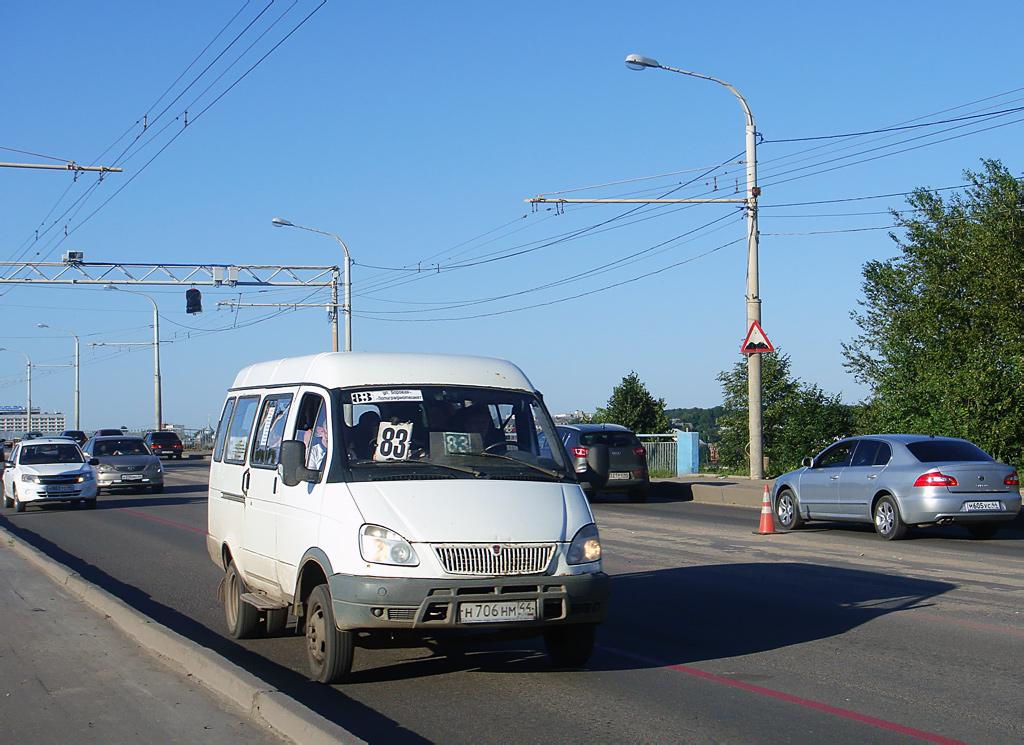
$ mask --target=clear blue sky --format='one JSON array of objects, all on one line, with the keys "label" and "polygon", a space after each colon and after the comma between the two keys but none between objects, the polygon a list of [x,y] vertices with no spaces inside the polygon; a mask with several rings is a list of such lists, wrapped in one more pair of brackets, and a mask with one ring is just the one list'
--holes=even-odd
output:
[{"label": "clear blue sky", "polygon": [[[744,176],[736,161],[745,147],[742,110],[727,88],[662,70],[628,71],[622,62],[630,52],[730,82],[748,99],[764,141],[759,145],[762,327],[802,380],[855,403],[868,393],[843,370],[841,343],[853,339],[864,262],[894,256],[889,210],[904,208],[906,191],[962,185],[962,173],[993,157],[1020,175],[1023,112],[991,114],[1024,106],[1019,47],[1024,7],[1019,1],[810,3],[412,2],[235,2],[58,2],[15,3],[5,10],[0,161],[121,166],[98,185],[96,175],[0,167],[0,261],[56,261],[70,249],[95,262],[334,265],[342,261],[338,245],[326,236],[270,225],[276,217],[341,235],[353,253],[354,349],[467,353],[507,357],[521,366],[557,413],[600,406],[631,370],[671,407],[714,406],[723,400],[717,374],[737,363],[745,331],[746,230],[738,207],[709,205],[639,209],[614,204],[532,212],[527,197],[620,182],[566,197],[729,196]],[[0,347],[27,352],[36,366],[70,364],[73,340],[38,323],[67,328],[82,337],[82,426],[149,427],[153,420],[152,349],[87,345],[151,341],[152,306],[143,298],[86,287],[56,288],[2,285]],[[203,288],[205,314],[185,315],[184,287],[145,290],[160,304],[165,421],[198,428],[215,419],[236,369],[253,361],[330,350],[331,334],[324,309],[216,308],[239,293]],[[73,378],[70,367],[34,369],[33,404],[72,415]],[[0,404],[24,403],[24,357],[0,352]],[[243,292],[241,302],[309,302],[306,292]],[[911,124],[932,125],[847,138],[810,140]]]}]

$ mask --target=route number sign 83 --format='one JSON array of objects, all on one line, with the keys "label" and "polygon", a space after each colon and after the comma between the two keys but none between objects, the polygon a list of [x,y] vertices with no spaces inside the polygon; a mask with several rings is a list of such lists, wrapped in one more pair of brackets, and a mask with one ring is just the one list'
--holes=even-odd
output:
[{"label": "route number sign 83", "polygon": [[411,422],[394,424],[389,422],[380,422],[377,437],[377,444],[373,459],[377,461],[404,460],[409,458],[413,426]]}]

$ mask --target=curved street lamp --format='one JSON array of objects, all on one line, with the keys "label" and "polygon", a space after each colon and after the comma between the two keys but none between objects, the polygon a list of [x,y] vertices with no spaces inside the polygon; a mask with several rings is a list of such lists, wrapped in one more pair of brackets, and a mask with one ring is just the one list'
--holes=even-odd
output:
[{"label": "curved street lamp", "polygon": [[[272,218],[272,224],[276,227],[292,227],[329,236],[338,241],[344,252],[345,262],[343,282],[344,286],[344,308],[346,317],[345,328],[345,351],[351,351],[352,330],[351,325],[352,317],[350,273],[351,257],[346,244],[336,234],[295,224],[289,221],[279,218]],[[337,310],[337,289],[335,284],[333,288],[332,302],[334,313],[334,351],[338,351]]]},{"label": "curved street lamp", "polygon": [[114,290],[139,295],[148,299],[153,304],[154,320],[154,341],[155,387],[154,391],[155,403],[155,428],[158,432],[163,428],[162,417],[162,392],[160,362],[159,321],[158,307],[156,301],[147,294],[118,287],[112,284],[106,284],[104,290]]},{"label": "curved street lamp", "polygon": [[44,323],[37,323],[38,328],[47,328],[70,334],[74,339],[75,346],[74,359],[74,426],[76,430],[81,430],[80,421],[80,348],[79,337],[71,331],[51,326]]},{"label": "curved street lamp", "polygon": [[[746,307],[747,315],[747,334],[755,322],[760,326],[761,318],[761,300],[759,294],[758,237],[758,214],[757,201],[761,191],[757,185],[756,152],[757,137],[754,119],[748,104],[742,95],[731,85],[717,78],[662,65],[654,59],[631,53],[625,60],[627,67],[633,70],[656,68],[715,82],[727,88],[739,101],[743,109],[746,122],[746,201],[748,244]],[[748,389],[750,468],[750,478],[755,479],[764,479],[763,447],[762,382],[762,367],[760,353],[748,354]]]},{"label": "curved street lamp", "polygon": [[31,429],[31,372],[31,362],[28,354],[17,350],[11,350],[4,348],[0,348],[0,352],[6,351],[21,354],[26,357],[27,385],[26,425],[25,432],[28,433]]}]

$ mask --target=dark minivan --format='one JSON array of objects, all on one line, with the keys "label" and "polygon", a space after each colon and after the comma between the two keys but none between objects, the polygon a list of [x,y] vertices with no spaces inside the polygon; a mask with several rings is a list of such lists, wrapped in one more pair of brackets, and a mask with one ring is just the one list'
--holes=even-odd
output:
[{"label": "dark minivan", "polygon": [[[588,498],[592,498],[596,492],[607,493],[625,493],[631,502],[639,503],[647,500],[650,486],[646,449],[635,434],[624,426],[613,424],[574,424],[570,425],[558,425],[556,428],[574,464],[577,475]],[[587,450],[594,445],[607,445],[609,452],[609,473],[606,485],[595,490],[587,481]]]}]

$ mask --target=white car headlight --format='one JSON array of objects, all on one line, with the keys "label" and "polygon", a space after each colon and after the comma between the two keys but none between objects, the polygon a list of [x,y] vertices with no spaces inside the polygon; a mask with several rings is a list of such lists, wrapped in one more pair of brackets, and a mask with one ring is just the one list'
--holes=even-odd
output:
[{"label": "white car headlight", "polygon": [[41,483],[40,477],[36,475],[28,474],[21,474],[21,481],[29,483],[33,483],[37,484]]},{"label": "white car headlight", "polygon": [[572,565],[595,562],[601,559],[601,548],[597,526],[592,523],[580,529],[570,544],[567,554],[567,563]]},{"label": "white car headlight", "polygon": [[79,483],[91,481],[95,478],[93,473],[91,469],[87,472],[84,472],[79,475],[78,481]]},{"label": "white car headlight", "polygon": [[360,551],[363,558],[367,562],[394,565],[413,566],[418,565],[418,559],[412,547],[403,537],[396,533],[380,526],[366,524],[360,528]]}]

